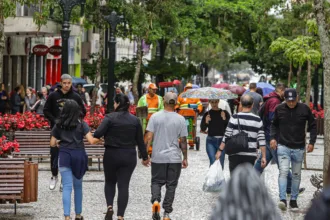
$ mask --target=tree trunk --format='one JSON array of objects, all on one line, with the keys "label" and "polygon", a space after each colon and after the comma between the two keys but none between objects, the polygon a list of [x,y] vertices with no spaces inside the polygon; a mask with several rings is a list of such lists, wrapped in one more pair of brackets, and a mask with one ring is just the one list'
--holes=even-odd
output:
[{"label": "tree trunk", "polygon": [[297,88],[296,86],[297,93],[299,97],[299,99],[301,99],[300,94],[300,89],[301,85],[300,78],[302,70],[302,65],[299,65],[299,67],[297,73]]},{"label": "tree trunk", "polygon": [[287,83],[288,88],[292,87],[290,86],[291,82],[292,72],[292,63],[290,60],[290,69],[288,75],[288,85]]},{"label": "tree trunk", "polygon": [[3,82],[3,58],[5,47],[5,39],[4,22],[4,1],[2,0],[0,0],[0,82]]},{"label": "tree trunk", "polygon": [[134,101],[136,106],[139,100],[139,95],[138,88],[139,80],[141,69],[143,55],[142,52],[142,40],[139,38],[137,38],[137,63],[135,68],[135,72],[133,80],[133,89]]},{"label": "tree trunk", "polygon": [[[100,28],[100,32],[99,47],[99,51],[97,55],[96,74],[95,80],[94,85],[95,83],[95,87],[93,90],[92,95],[91,110],[91,114],[94,114],[97,98],[97,95],[100,83],[101,77],[102,65],[103,59],[104,41],[104,37],[105,31],[104,33],[104,28]],[[108,98],[109,100],[109,97]]]},{"label": "tree trunk", "polygon": [[308,62],[307,79],[307,83],[306,98],[305,102],[308,107],[310,103],[311,84],[311,62],[310,60],[306,61]]},{"label": "tree trunk", "polygon": [[320,39],[322,55],[323,59],[324,75],[324,109],[325,113],[324,122],[325,129],[324,136],[324,154],[323,175],[326,185],[330,183],[327,177],[329,164],[330,154],[330,114],[329,116],[330,110],[330,43],[328,34],[326,28],[327,24],[325,23],[324,4],[324,0],[314,0],[314,6]]}]

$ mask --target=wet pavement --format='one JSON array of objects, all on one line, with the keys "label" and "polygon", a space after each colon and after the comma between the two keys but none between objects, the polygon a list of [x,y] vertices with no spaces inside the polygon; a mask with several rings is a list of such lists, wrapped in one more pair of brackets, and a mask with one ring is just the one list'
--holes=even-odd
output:
[{"label": "wet pavement", "polygon": [[[201,140],[201,151],[189,150],[189,167],[182,172],[173,207],[172,220],[207,220],[216,201],[218,193],[206,193],[202,191],[203,182],[208,169],[209,163],[205,148],[206,135],[200,133]],[[17,215],[14,215],[13,205],[0,205],[0,220],[8,219],[13,220],[53,220],[64,219],[61,198],[61,194],[58,187],[53,191],[49,190],[48,185],[51,172],[44,170],[49,167],[48,163],[40,163],[39,180],[39,189],[38,202],[26,204],[18,204],[17,209]],[[150,168],[145,168],[139,162],[132,177],[130,188],[130,197],[124,220],[151,220],[150,188]],[[104,194],[104,176],[102,171],[89,171],[84,177],[83,190],[84,199],[83,202],[83,215],[86,220],[103,220],[106,209],[106,204]],[[298,199],[298,204],[300,209],[297,213],[290,210],[281,213],[283,219],[291,219],[298,220],[303,219],[304,213],[309,207],[315,189],[311,184],[309,179],[313,173],[322,173],[318,171],[303,170],[301,186],[307,189]],[[278,170],[276,165],[269,165],[262,176],[276,204],[278,201]],[[321,169],[323,164],[323,139],[319,138],[314,152],[307,155],[307,164],[309,168],[316,168]],[[229,179],[228,161],[226,157],[225,166],[225,178]],[[72,217],[74,217],[73,204],[72,205]],[[95,163],[93,167],[96,170],[98,165]]]}]

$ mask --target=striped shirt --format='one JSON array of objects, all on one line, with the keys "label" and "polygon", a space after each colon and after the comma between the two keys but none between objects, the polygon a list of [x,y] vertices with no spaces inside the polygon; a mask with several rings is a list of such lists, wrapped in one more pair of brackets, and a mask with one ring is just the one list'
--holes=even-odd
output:
[{"label": "striped shirt", "polygon": [[225,135],[222,141],[224,143],[226,142],[226,138],[230,137],[239,133],[237,115],[239,116],[240,127],[242,131],[246,132],[248,135],[248,141],[249,149],[255,149],[255,152],[241,152],[235,155],[257,156],[257,150],[258,146],[257,144],[258,142],[259,146],[264,146],[266,145],[264,132],[263,127],[263,123],[259,116],[255,115],[252,113],[245,113],[241,112],[237,114],[235,114],[231,117],[227,127],[226,130]]}]

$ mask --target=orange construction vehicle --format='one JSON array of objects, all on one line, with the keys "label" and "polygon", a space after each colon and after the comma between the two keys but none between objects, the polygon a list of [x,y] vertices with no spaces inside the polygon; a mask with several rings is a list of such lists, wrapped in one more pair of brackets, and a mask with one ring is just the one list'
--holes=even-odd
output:
[{"label": "orange construction vehicle", "polygon": [[[196,146],[196,150],[199,150],[200,146],[200,138],[196,136],[197,118],[198,113],[202,113],[203,109],[203,106],[200,100],[201,99],[191,98],[182,98],[180,93],[178,99],[176,109],[177,109],[179,114],[185,117],[187,123],[188,135],[187,140],[188,138],[188,143],[190,147],[190,149],[194,149],[195,144]],[[192,89],[192,85],[193,84],[189,83],[185,86],[184,92],[190,89]]]}]

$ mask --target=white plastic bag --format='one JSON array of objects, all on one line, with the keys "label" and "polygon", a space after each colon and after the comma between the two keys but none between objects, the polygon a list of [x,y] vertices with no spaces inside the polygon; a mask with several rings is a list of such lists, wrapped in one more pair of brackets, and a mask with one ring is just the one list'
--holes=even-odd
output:
[{"label": "white plastic bag", "polygon": [[220,163],[220,160],[216,160],[210,167],[204,182],[203,187],[203,191],[206,192],[216,192],[220,191],[223,186],[224,186],[225,182],[224,173],[223,175],[222,167]]}]

